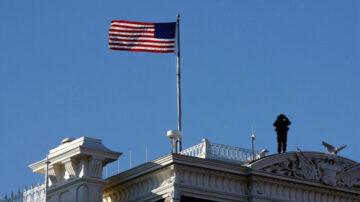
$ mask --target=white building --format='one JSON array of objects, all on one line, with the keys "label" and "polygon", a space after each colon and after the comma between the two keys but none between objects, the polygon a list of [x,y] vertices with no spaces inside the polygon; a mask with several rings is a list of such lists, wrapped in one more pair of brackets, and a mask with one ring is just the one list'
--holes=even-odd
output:
[{"label": "white building", "polygon": [[[179,153],[171,153],[106,179],[102,179],[102,169],[108,163],[116,160],[122,154],[110,150],[103,145],[100,140],[83,137],[75,140],[65,139],[61,145],[51,150],[48,156],[48,162],[44,159],[31,165],[30,168],[35,172],[46,174],[48,169],[48,176],[47,201],[66,202],[82,202],[145,201],[200,201],[317,201],[360,201],[360,164],[349,159],[334,154],[300,151],[286,153],[267,156],[263,153],[257,151],[253,157],[253,151],[235,147],[212,143],[204,139],[201,143]],[[41,185],[21,193],[15,194],[2,201],[44,201],[46,185]]]}]

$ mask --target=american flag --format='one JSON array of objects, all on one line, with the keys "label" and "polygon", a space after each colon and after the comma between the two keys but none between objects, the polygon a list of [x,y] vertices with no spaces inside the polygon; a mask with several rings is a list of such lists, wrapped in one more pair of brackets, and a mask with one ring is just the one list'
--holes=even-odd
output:
[{"label": "american flag", "polygon": [[109,48],[113,50],[138,51],[153,52],[164,53],[175,52],[175,36],[176,24],[175,22],[165,23],[147,23],[141,22],[123,21],[115,20],[111,22],[111,26],[109,32]]}]

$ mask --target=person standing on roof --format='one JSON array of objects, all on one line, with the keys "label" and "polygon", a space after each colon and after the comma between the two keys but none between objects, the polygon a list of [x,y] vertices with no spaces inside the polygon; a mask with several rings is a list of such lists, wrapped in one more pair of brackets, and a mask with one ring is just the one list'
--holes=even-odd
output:
[{"label": "person standing on roof", "polygon": [[284,154],[286,152],[287,142],[287,133],[289,129],[289,127],[287,126],[291,125],[291,123],[287,117],[283,114],[280,114],[277,118],[273,125],[274,125],[275,129],[275,130],[277,133],[278,151],[279,155],[281,153],[281,149]]}]

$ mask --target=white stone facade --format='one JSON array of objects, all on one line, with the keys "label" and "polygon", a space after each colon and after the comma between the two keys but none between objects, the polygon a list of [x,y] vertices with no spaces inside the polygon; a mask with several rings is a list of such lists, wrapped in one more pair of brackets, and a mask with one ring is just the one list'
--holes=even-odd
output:
[{"label": "white stone facade", "polygon": [[[204,143],[194,146],[191,150],[197,150],[189,155],[190,150],[185,150],[182,154],[171,154],[147,163],[109,178],[103,192],[103,202],[135,201],[190,201],[185,199],[212,201],[312,201],[316,202],[341,201],[360,201],[360,167],[358,163],[342,157],[316,152],[291,152],[259,158],[254,161],[246,162],[241,158],[237,163],[226,154],[223,159],[219,156],[214,157],[212,149],[206,151]],[[206,158],[207,154],[211,158]]]},{"label": "white stone facade", "polygon": [[48,165],[46,158],[29,166],[35,172],[45,174],[48,169],[48,186],[43,184],[32,188],[22,193],[13,194],[0,202],[40,202],[44,201],[55,202],[94,202],[153,201],[176,202],[199,201],[203,202],[220,201],[307,201],[322,202],[335,201],[360,201],[360,164],[356,162],[337,155],[317,152],[304,152],[300,151],[266,156],[261,152],[253,152],[241,148],[212,143],[204,139],[201,143],[183,151],[179,154],[170,154],[141,165],[106,179],[102,179],[102,169],[108,163],[117,159],[122,154],[108,149],[99,140],[84,137],[74,140],[68,140],[55,149],[50,150],[48,157]]},{"label": "white stone facade", "polygon": [[[320,180],[308,180],[302,177],[295,177],[278,173],[272,171],[268,172],[267,167],[262,167],[260,160],[244,166],[213,160],[203,159],[176,154],[172,154],[148,163],[110,178],[104,189],[103,198],[103,202],[126,201],[155,201],[163,199],[167,201],[181,201],[181,197],[185,196],[215,201],[325,201],[360,201],[360,190],[358,186],[348,187],[339,185],[333,186],[325,184]],[[281,159],[286,160],[291,155],[296,156],[296,153],[286,153]],[[271,162],[274,158],[278,159],[278,155],[263,158]]]}]

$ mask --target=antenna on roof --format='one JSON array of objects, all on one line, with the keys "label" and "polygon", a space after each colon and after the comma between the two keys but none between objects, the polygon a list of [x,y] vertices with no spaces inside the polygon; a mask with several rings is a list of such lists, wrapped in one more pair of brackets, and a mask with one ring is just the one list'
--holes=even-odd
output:
[{"label": "antenna on roof", "polygon": [[254,131],[254,124],[252,124],[252,132],[251,136],[252,146],[252,159],[254,162],[255,158],[255,154],[254,145],[254,141],[256,137]]},{"label": "antenna on roof", "polygon": [[132,150],[130,150],[129,155],[129,166],[131,170],[132,167]]},{"label": "antenna on roof", "polygon": [[118,169],[118,173],[120,173],[120,158],[118,158],[118,163],[117,167]]},{"label": "antenna on roof", "polygon": [[145,159],[147,163],[148,161],[148,148],[146,144],[145,146]]}]

